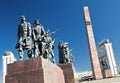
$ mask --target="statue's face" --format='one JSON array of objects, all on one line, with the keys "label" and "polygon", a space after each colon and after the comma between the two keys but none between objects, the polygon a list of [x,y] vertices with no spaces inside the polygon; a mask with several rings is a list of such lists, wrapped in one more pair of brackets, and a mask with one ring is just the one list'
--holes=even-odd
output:
[{"label": "statue's face", "polygon": [[40,24],[38,19],[37,21],[36,19],[35,24],[38,25]]},{"label": "statue's face", "polygon": [[36,24],[39,24],[39,21],[37,21]]},{"label": "statue's face", "polygon": [[21,16],[21,20],[23,21],[27,20],[25,18],[25,16]]}]

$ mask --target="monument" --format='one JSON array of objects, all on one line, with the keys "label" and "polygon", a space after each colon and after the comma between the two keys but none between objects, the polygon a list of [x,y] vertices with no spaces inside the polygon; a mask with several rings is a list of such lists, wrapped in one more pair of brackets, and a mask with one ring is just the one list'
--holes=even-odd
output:
[{"label": "monument", "polygon": [[[43,26],[41,26],[38,19],[36,20],[35,20],[34,24],[35,24],[33,28],[31,28],[31,24],[28,22],[26,22],[26,20],[25,16],[21,16],[21,22],[18,26],[18,41],[16,45],[16,49],[18,49],[19,57],[20,55],[20,60],[23,60],[24,56],[24,50],[28,51],[27,52],[28,58],[41,57],[45,58],[46,59],[52,58],[52,62],[55,63],[54,55],[53,51],[54,43],[55,39],[52,39],[50,36],[50,31],[48,30],[44,31],[44,30]],[[33,51],[34,53],[34,54],[32,53]],[[33,54],[34,56],[34,57],[32,56]]]},{"label": "monument", "polygon": [[62,42],[60,41],[58,45],[59,55],[59,66],[63,71],[63,72],[65,79],[65,83],[75,83],[74,75],[73,66],[72,68],[73,57],[71,53],[71,51],[68,46],[70,44],[67,42]]},{"label": "monument", "polygon": [[59,52],[59,63],[61,64],[65,63],[69,63],[73,62],[73,57],[71,53],[71,51],[68,46],[70,44],[67,42],[64,43],[60,41],[58,46]]},{"label": "monument", "polygon": [[[55,39],[51,37],[51,33],[52,34],[56,32],[51,32],[48,30],[44,30],[44,27],[40,25],[39,21],[38,19],[34,21],[34,24],[32,28],[30,22],[26,22],[25,16],[21,16],[21,22],[18,27],[18,40],[16,45],[16,49],[18,49],[19,57],[19,61],[13,62],[15,63],[9,64],[7,66],[7,74],[5,78],[5,83],[75,83],[74,78],[74,74],[72,66],[73,58],[71,51],[68,47],[68,43],[59,43],[59,52],[60,64],[58,65],[55,64],[54,52],[53,51],[54,47],[54,43]],[[27,52],[28,57],[29,58],[25,59],[24,54],[25,49]]]},{"label": "monument", "polygon": [[112,46],[112,43],[108,40],[110,39],[106,39],[102,40],[99,44],[99,46],[97,50],[98,50],[99,59],[101,63],[101,69],[103,73],[103,77],[105,78],[110,77],[114,77],[118,76],[118,72],[117,69],[118,71],[115,58]]},{"label": "monument", "polygon": [[96,79],[102,79],[103,78],[101,70],[98,56],[96,47],[95,43],[94,36],[92,28],[92,26],[89,13],[88,7],[86,7],[88,6],[84,7],[84,13],[85,23],[87,35],[89,47],[91,62],[92,68],[94,79],[98,80]]}]

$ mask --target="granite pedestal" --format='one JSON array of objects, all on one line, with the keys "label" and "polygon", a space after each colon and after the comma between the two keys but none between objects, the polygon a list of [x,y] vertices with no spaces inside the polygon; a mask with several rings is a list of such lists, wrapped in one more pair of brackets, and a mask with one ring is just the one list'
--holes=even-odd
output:
[{"label": "granite pedestal", "polygon": [[59,64],[59,67],[63,70],[65,81],[65,83],[75,83],[74,74],[72,66],[72,64],[68,63],[64,64]]},{"label": "granite pedestal", "polygon": [[56,65],[50,62],[45,59],[41,58],[32,58],[34,59],[30,59],[22,61],[18,61],[14,63],[10,64],[7,65],[7,74],[5,78],[5,83],[65,83],[64,78],[63,71]]}]

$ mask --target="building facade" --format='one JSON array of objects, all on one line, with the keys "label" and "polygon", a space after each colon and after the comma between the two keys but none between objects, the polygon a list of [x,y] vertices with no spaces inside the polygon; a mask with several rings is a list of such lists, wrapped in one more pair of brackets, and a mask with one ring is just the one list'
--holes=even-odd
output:
[{"label": "building facade", "polygon": [[7,72],[7,64],[8,64],[12,63],[16,61],[16,59],[14,55],[11,51],[6,51],[2,57],[2,83],[5,83],[5,77],[7,74],[6,70]]},{"label": "building facade", "polygon": [[101,69],[104,70],[110,69],[112,74],[112,76],[118,76],[118,72],[116,63],[113,50],[112,45],[112,43],[107,39],[104,40],[99,43],[98,52],[99,60],[101,64]]},{"label": "building facade", "polygon": [[76,82],[74,83],[79,83],[80,81],[89,80],[92,78],[93,78],[93,74],[92,71],[84,71],[82,72],[78,72],[74,73],[74,77]]}]

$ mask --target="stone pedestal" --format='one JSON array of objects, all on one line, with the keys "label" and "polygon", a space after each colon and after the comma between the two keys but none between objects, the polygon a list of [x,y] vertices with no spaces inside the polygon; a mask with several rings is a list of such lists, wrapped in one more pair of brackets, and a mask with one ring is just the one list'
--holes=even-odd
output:
[{"label": "stone pedestal", "polygon": [[72,66],[72,64],[68,63],[66,64],[60,64],[59,67],[63,70],[65,81],[65,83],[75,83],[74,74]]},{"label": "stone pedestal", "polygon": [[112,77],[112,73],[110,69],[106,69],[108,70],[103,70],[103,76],[104,78],[108,78]]},{"label": "stone pedestal", "polygon": [[52,63],[51,63],[45,59],[39,58],[35,58],[33,59],[29,59],[24,61],[20,61],[10,64],[8,64],[7,71],[7,75],[5,79],[6,79],[5,82],[6,83],[65,83],[64,78],[63,71],[56,65]]}]

